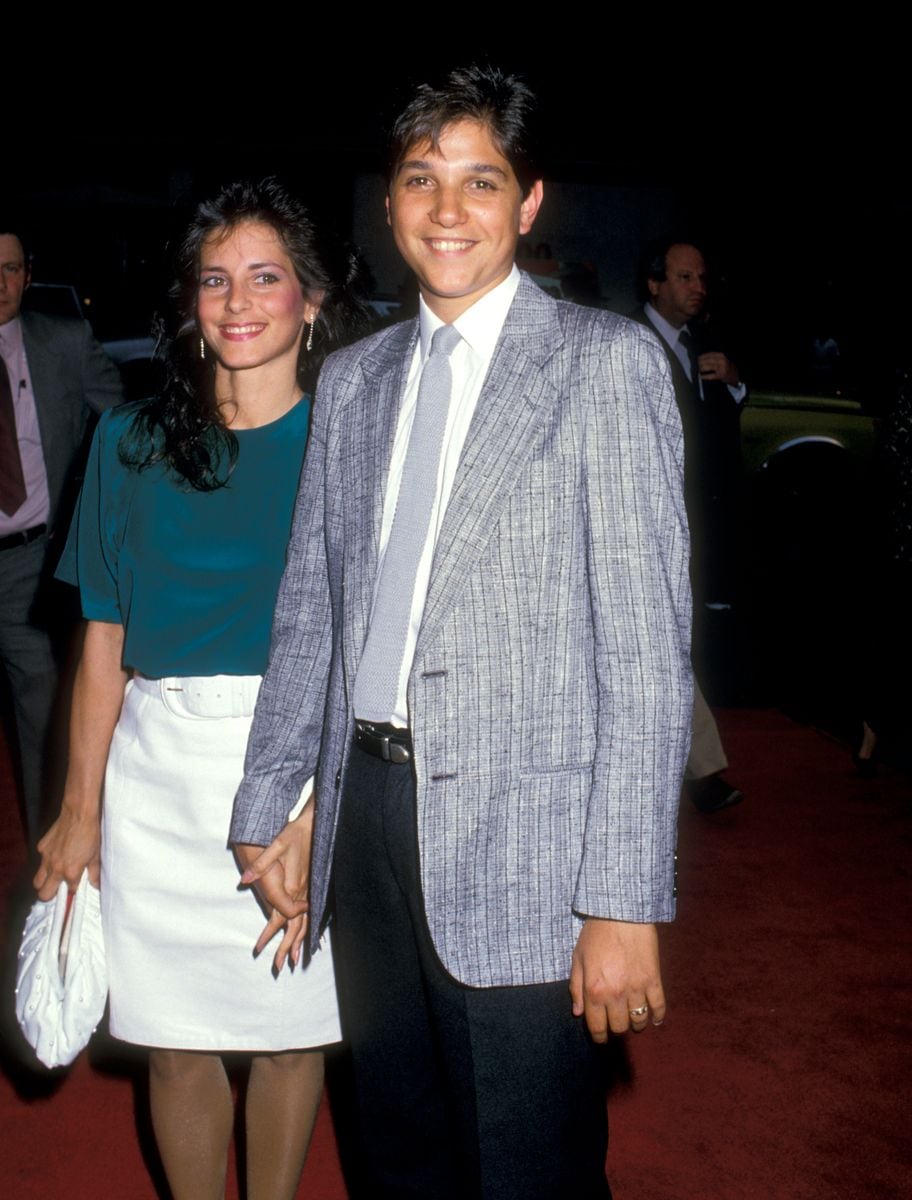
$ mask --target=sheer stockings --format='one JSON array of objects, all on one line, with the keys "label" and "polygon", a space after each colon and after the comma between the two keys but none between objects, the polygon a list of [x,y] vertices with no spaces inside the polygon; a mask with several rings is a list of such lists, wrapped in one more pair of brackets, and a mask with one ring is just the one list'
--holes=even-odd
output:
[{"label": "sheer stockings", "polygon": [[[230,1083],[220,1056],[188,1051],[156,1049],[150,1052],[150,1102],[156,1140],[174,1200],[224,1200],[227,1156],[235,1117]],[[310,1140],[322,1090],[323,1054],[317,1051],[252,1056],[246,1103],[248,1200],[293,1200]]]},{"label": "sheer stockings", "polygon": [[150,1052],[150,1097],[152,1121],[159,1150],[174,1200],[220,1200],[224,1198],[228,1148],[233,1127],[233,1105],[229,1081],[220,1056],[193,1052],[157,1049]]},{"label": "sheer stockings", "polygon": [[324,1072],[324,1055],[318,1051],[254,1056],[251,1066],[245,1111],[246,1123],[248,1200],[293,1200],[307,1153],[322,1092]]}]

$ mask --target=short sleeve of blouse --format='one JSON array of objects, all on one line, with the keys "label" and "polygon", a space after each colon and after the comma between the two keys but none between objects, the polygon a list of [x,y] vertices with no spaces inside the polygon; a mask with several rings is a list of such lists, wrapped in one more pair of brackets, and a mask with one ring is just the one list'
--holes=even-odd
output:
[{"label": "short sleeve of blouse", "polygon": [[58,567],[57,577],[79,588],[82,611],[86,619],[117,623],[123,621],[118,584],[118,562],[135,474],[121,463],[118,452],[120,439],[137,408],[131,404],[103,413],[93,438],[82,488],[67,542]]}]

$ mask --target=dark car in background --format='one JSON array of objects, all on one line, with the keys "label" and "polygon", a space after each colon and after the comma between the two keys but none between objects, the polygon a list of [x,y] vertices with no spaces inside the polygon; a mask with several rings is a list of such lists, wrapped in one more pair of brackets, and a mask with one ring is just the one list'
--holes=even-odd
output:
[{"label": "dark car in background", "polygon": [[870,546],[869,528],[877,423],[870,407],[859,398],[804,389],[753,387],[742,411],[741,432],[743,475],[738,598],[730,613],[696,614],[696,655],[714,702],[772,703],[836,727],[857,702],[859,659],[853,647],[862,639]]},{"label": "dark car in background", "polygon": [[[142,399],[154,394],[159,387],[159,372],[157,364],[153,360],[154,340],[151,336],[140,334],[136,336],[104,338],[101,343],[104,350],[119,369],[123,384],[125,397],[128,401]],[[50,315],[77,317],[92,321],[91,299],[85,296],[81,300],[74,285],[39,282],[33,282],[26,293],[24,307]]]}]

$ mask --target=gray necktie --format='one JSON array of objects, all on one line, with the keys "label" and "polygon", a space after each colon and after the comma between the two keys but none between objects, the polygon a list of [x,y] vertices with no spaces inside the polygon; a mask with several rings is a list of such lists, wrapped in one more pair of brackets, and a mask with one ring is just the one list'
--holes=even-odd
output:
[{"label": "gray necktie", "polygon": [[395,707],[419,563],[426,541],[432,515],[452,385],[449,356],[462,337],[452,325],[444,325],[433,334],[430,353],[422,371],[411,432],[403,468],[394,517],[378,582],[369,630],[355,682],[354,695],[355,713],[359,718],[378,722],[387,721]]}]

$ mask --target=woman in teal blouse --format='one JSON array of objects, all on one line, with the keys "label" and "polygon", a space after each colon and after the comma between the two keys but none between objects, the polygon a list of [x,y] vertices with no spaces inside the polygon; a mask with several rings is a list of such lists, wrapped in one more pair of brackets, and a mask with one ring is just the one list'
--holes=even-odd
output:
[{"label": "woman in teal blouse", "polygon": [[[302,207],[271,179],[257,185],[235,184],[198,210],[179,253],[175,332],[166,341],[167,384],[157,399],[107,412],[98,426],[61,575],[78,586],[87,627],[73,694],[69,766],[61,814],[41,843],[35,886],[46,899],[64,878],[75,889],[84,868],[100,887],[110,982],[110,1028],[115,1037],[150,1047],[150,1096],[156,1138],[175,1200],[223,1196],[234,1113],[222,1053],[243,1050],[252,1054],[245,1113],[249,1200],[294,1196],[322,1089],[323,1047],[339,1036],[330,950],[325,944],[305,966],[301,957],[305,917],[285,922],[262,901],[280,943],[272,956],[250,954],[264,921],[254,895],[237,889],[237,869],[225,841],[260,676],[266,668],[272,612],[284,562],[310,415],[309,387],[325,353],[355,329],[362,312],[352,293],[355,260],[316,232]],[[306,890],[306,863],[282,885],[293,896]],[[300,819],[313,819],[309,801]]]}]

